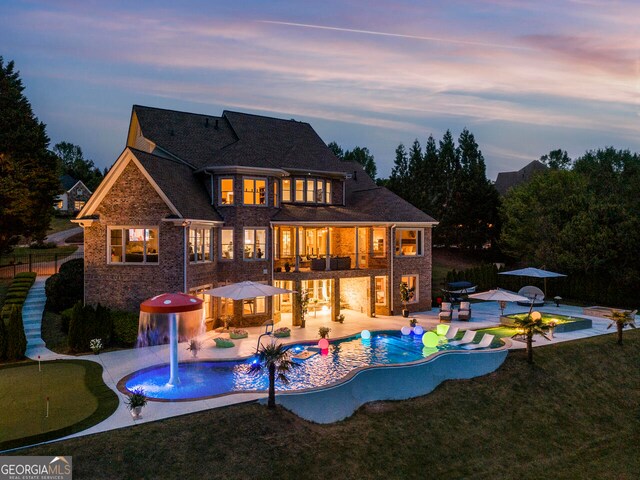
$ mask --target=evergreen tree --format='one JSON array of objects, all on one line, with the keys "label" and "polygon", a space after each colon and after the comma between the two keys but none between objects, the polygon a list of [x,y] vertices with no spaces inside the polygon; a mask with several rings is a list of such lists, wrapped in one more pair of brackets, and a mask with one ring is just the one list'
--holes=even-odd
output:
[{"label": "evergreen tree", "polygon": [[18,306],[11,306],[7,328],[7,335],[6,358],[9,360],[19,360],[23,358],[25,354],[27,345],[27,341],[24,329],[21,310]]},{"label": "evergreen tree", "polygon": [[24,87],[12,61],[6,64],[0,56],[0,253],[9,250],[17,241],[19,235],[33,238],[39,242],[43,241],[50,223],[53,201],[60,188],[59,183],[56,159],[52,153],[48,151],[49,139],[46,134],[45,127],[34,115],[30,104],[23,93]]},{"label": "evergreen tree", "polygon": [[415,206],[421,208],[422,199],[425,188],[423,174],[424,164],[424,160],[422,152],[422,148],[418,140],[415,139],[409,151],[408,166],[408,172],[407,187],[410,183],[412,188],[407,188],[407,196],[406,200]]},{"label": "evergreen tree", "polygon": [[426,143],[424,154],[423,167],[420,178],[423,193],[420,206],[421,209],[435,218],[438,219],[441,213],[441,205],[438,205],[438,199],[443,197],[441,190],[443,187],[442,178],[443,180],[442,169],[439,162],[439,154],[434,137],[430,135]]},{"label": "evergreen tree", "polygon": [[389,180],[388,185],[389,189],[401,197],[406,199],[408,196],[409,172],[409,165],[407,153],[404,145],[400,144],[396,149],[396,156]]},{"label": "evergreen tree", "polygon": [[438,219],[440,223],[434,230],[434,243],[439,244],[450,245],[455,243],[456,233],[456,209],[454,203],[454,199],[457,195],[457,187],[460,164],[458,154],[452,134],[448,129],[439,143],[438,159],[438,163],[442,173],[442,187],[439,192],[439,197],[436,202],[441,206],[440,214]]}]

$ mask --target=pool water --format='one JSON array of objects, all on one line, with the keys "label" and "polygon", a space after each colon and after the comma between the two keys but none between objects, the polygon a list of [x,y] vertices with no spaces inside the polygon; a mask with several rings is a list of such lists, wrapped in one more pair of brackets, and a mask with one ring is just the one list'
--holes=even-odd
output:
[{"label": "pool water", "polygon": [[[355,369],[366,366],[398,364],[417,361],[443,350],[454,350],[458,347],[448,345],[442,336],[443,343],[436,347],[431,348],[423,347],[421,335],[402,335],[398,332],[384,332],[373,334],[370,340],[364,340],[357,336],[331,342],[328,351],[320,352],[316,346],[302,345],[292,345],[290,350],[293,356],[306,350],[317,353],[305,360],[292,359],[300,366],[292,369],[288,375],[289,383],[285,385],[276,380],[276,390],[296,390],[321,387],[337,381]],[[234,392],[267,390],[268,384],[267,373],[265,369],[255,375],[249,371],[252,363],[257,362],[256,356],[245,360],[229,362],[209,361],[188,362],[179,364],[180,385],[174,387],[166,385],[169,375],[169,364],[137,371],[124,380],[124,387],[129,391],[142,387],[146,395],[151,399],[179,400],[203,398]]]}]

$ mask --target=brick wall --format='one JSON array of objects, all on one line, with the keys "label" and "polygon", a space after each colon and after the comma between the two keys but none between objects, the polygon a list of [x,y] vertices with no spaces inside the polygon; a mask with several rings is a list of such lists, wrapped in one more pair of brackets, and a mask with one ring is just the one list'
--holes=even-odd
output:
[{"label": "brick wall", "polygon": [[418,275],[418,302],[407,305],[410,312],[430,310],[432,301],[432,243],[432,228],[424,228],[424,244],[423,246],[424,256],[418,257],[396,257],[393,259],[394,263],[394,276],[391,288],[394,297],[394,314],[401,314],[402,306],[399,291],[399,286],[402,275]]}]

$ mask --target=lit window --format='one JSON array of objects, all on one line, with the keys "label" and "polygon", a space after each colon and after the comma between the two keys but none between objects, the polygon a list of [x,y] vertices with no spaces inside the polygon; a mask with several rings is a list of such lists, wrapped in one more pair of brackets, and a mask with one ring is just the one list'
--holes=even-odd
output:
[{"label": "lit window", "polygon": [[207,262],[211,261],[211,229],[190,228],[189,233],[189,258],[191,262]]},{"label": "lit window", "polygon": [[401,276],[401,283],[406,283],[409,291],[409,295],[410,299],[409,299],[408,303],[417,303],[419,299],[418,282],[418,275],[409,275],[407,276]]},{"label": "lit window", "polygon": [[229,228],[224,228],[220,230],[221,243],[220,254],[220,259],[230,260],[234,258],[233,232],[233,229]]},{"label": "lit window", "polygon": [[375,276],[375,305],[387,305],[387,287],[386,289],[387,281],[387,276]]},{"label": "lit window", "polygon": [[282,202],[290,202],[291,200],[291,180],[289,179],[283,179],[282,182]]},{"label": "lit window", "polygon": [[234,205],[234,191],[233,193],[234,182],[233,178],[220,178],[220,204],[225,205]]},{"label": "lit window", "polygon": [[249,228],[244,230],[244,259],[248,260],[251,259],[257,259],[255,260],[266,258],[266,229],[255,229]]},{"label": "lit window", "polygon": [[282,229],[281,256],[285,258],[292,257],[292,231],[289,229]]},{"label": "lit window", "polygon": [[247,299],[243,300],[243,315],[251,315],[262,314],[266,313],[266,297],[254,297],[256,298]]},{"label": "lit window", "polygon": [[423,253],[422,239],[423,231],[422,229],[397,229],[395,235],[395,252],[396,256],[421,256]]},{"label": "lit window", "polygon": [[112,228],[109,233],[109,249],[111,257],[110,263],[158,263],[158,229],[132,228]]},{"label": "lit window", "polygon": [[306,201],[309,202],[315,202],[315,180],[313,179],[307,179],[306,182],[307,190]]},{"label": "lit window", "polygon": [[245,205],[266,205],[266,179],[244,178],[244,195],[243,200]]},{"label": "lit window", "polygon": [[317,180],[316,197],[316,202],[319,203],[325,203],[325,199],[324,186],[325,183],[324,180]]},{"label": "lit window", "polygon": [[326,202],[327,204],[331,204],[332,202],[332,195],[331,190],[332,184],[330,180],[326,182],[325,190],[326,192]]},{"label": "lit window", "polygon": [[373,245],[373,257],[385,257],[385,247],[386,233],[386,229],[382,227],[375,227],[372,229]]},{"label": "lit window", "polygon": [[304,186],[305,184],[304,180],[303,180],[297,179],[299,180],[295,180],[295,201],[298,202],[304,202],[305,200],[304,196],[305,194]]},{"label": "lit window", "polygon": [[63,200],[58,200],[54,202],[54,208],[57,210],[62,210],[63,208]]},{"label": "lit window", "polygon": [[82,209],[84,206],[86,202],[84,201],[75,200],[74,203],[74,209],[78,211]]}]

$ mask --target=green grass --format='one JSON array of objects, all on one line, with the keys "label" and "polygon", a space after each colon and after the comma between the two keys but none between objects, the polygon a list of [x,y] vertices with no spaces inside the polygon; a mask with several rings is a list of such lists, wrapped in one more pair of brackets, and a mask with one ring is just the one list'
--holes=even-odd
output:
[{"label": "green grass", "polygon": [[[0,450],[31,444],[64,436],[86,429],[111,415],[118,406],[118,396],[102,382],[102,365],[92,362],[75,360],[69,361],[58,360],[49,362],[42,362],[42,369],[40,373],[37,362],[30,362],[0,367]],[[46,397],[50,399],[49,418],[46,417]]]},{"label": "green grass", "polygon": [[499,371],[476,379],[446,382],[429,395],[412,400],[369,404],[345,421],[330,425],[311,424],[283,410],[269,411],[262,405],[247,404],[217,409],[24,450],[21,455],[74,455],[74,478],[177,478],[240,479],[250,478],[313,479],[319,478],[396,479],[427,478],[508,479],[635,479],[640,468],[640,458],[635,451],[639,433],[640,377],[638,370],[640,354],[640,330],[625,332],[625,345],[618,348],[613,335],[535,348],[535,366],[526,364],[524,351],[511,352]]},{"label": "green grass", "polygon": [[48,230],[47,231],[47,235],[54,233],[60,232],[74,228],[79,226],[71,222],[71,217],[61,217],[53,216]]},{"label": "green grass", "polygon": [[29,259],[29,254],[33,254],[33,261],[41,260],[52,261],[54,260],[54,254],[58,254],[58,260],[62,259],[74,253],[77,249],[77,245],[66,245],[53,248],[40,249],[36,249],[25,247],[18,247],[13,250],[11,254],[5,255],[0,257],[0,266],[9,265],[13,263],[28,263]]}]

